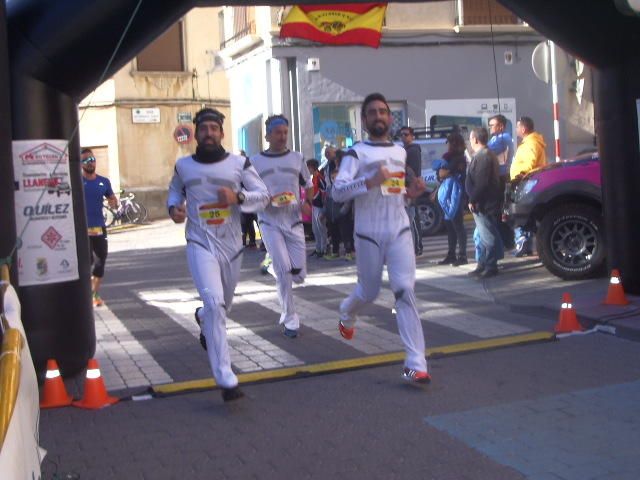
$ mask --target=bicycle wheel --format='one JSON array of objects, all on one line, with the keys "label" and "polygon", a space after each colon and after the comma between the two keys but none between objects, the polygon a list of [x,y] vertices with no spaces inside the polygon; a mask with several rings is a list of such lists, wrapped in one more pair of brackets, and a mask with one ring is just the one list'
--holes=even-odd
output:
[{"label": "bicycle wheel", "polygon": [[147,209],[141,204],[132,201],[128,203],[125,212],[126,217],[130,223],[142,224],[146,219],[148,215]]},{"label": "bicycle wheel", "polygon": [[110,227],[114,224],[116,217],[116,213],[113,209],[109,208],[111,207],[103,206],[102,212],[106,227]]}]

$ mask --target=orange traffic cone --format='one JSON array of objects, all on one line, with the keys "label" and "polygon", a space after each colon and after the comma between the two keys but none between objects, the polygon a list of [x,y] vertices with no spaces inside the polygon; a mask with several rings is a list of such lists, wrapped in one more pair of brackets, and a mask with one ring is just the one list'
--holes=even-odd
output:
[{"label": "orange traffic cone", "polygon": [[120,400],[118,398],[108,396],[104,384],[99,368],[98,363],[95,359],[89,359],[87,367],[83,398],[79,401],[74,401],[73,405],[81,408],[90,409],[99,409],[114,404]]},{"label": "orange traffic cone", "polygon": [[604,304],[609,305],[626,305],[630,303],[628,299],[626,298],[621,280],[620,274],[617,269],[613,269],[611,275],[610,282],[606,299],[605,298]]},{"label": "orange traffic cone", "polygon": [[68,395],[58,367],[57,362],[53,359],[49,359],[47,362],[47,367],[46,376],[41,397],[40,404],[40,408],[52,408],[66,406],[70,405],[72,402],[72,397]]},{"label": "orange traffic cone", "polygon": [[562,299],[562,304],[558,322],[554,329],[556,333],[566,333],[583,330],[582,326],[579,324],[575,310],[573,307],[571,297],[569,293],[564,293]]}]

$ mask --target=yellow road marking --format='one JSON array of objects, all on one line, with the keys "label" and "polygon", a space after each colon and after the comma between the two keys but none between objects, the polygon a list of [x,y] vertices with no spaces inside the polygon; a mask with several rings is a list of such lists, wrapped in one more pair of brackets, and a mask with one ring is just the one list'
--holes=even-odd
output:
[{"label": "yellow road marking", "polygon": [[[279,369],[241,374],[238,375],[239,383],[242,384],[325,373],[349,370],[400,362],[405,358],[405,352],[394,352],[392,353],[307,365],[303,365]],[[555,334],[550,332],[534,332],[526,334],[456,344],[426,349],[427,357],[432,358],[479,351],[536,342],[555,340]],[[160,385],[151,387],[154,393],[169,394],[193,390],[211,389],[217,386],[213,378],[204,379]]]}]

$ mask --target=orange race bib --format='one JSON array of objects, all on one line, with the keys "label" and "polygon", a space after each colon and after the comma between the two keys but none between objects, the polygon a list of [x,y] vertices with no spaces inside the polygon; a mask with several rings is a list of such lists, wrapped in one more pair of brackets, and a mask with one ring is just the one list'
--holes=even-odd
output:
[{"label": "orange race bib", "polygon": [[198,207],[198,214],[203,227],[220,226],[228,222],[231,216],[231,210],[229,204],[217,203],[210,203],[208,204],[203,204]]},{"label": "orange race bib", "polygon": [[405,172],[392,172],[390,178],[386,179],[381,185],[381,191],[383,195],[400,195],[406,193],[405,182]]},{"label": "orange race bib", "polygon": [[271,197],[271,205],[278,208],[286,206],[296,202],[296,197],[294,193],[290,192],[282,192],[275,195]]},{"label": "orange race bib", "polygon": [[88,235],[91,236],[102,236],[103,234],[103,228],[101,227],[89,227],[88,230]]}]

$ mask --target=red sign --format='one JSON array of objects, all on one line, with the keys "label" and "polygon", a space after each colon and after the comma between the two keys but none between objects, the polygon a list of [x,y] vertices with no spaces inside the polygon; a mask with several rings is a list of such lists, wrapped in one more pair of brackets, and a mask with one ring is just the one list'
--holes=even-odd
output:
[{"label": "red sign", "polygon": [[180,144],[184,144],[188,143],[192,140],[193,136],[193,132],[190,126],[186,125],[180,125],[175,128],[173,133],[174,139]]}]

